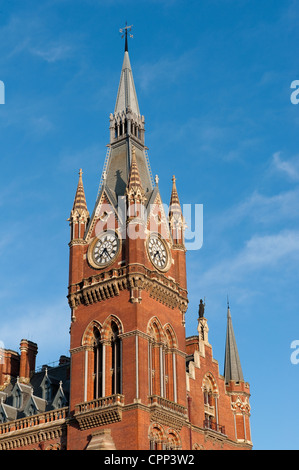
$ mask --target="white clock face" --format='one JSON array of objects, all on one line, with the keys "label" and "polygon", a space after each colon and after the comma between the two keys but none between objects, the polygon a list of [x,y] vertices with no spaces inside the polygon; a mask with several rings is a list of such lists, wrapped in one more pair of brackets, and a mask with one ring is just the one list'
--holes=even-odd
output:
[{"label": "white clock face", "polygon": [[148,243],[148,250],[150,259],[154,266],[161,270],[165,270],[167,268],[168,262],[168,252],[166,247],[164,243],[159,237],[155,236],[151,236]]},{"label": "white clock face", "polygon": [[111,263],[116,256],[118,252],[119,246],[119,240],[117,236],[114,232],[104,232],[96,241],[93,247],[93,259],[97,266],[104,266]]}]

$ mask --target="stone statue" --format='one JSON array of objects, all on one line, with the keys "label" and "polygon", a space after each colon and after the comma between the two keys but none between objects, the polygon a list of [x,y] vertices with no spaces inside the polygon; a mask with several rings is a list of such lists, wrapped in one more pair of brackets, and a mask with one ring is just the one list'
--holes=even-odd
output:
[{"label": "stone statue", "polygon": [[203,318],[204,316],[205,304],[204,304],[202,299],[200,299],[199,310],[199,318]]}]

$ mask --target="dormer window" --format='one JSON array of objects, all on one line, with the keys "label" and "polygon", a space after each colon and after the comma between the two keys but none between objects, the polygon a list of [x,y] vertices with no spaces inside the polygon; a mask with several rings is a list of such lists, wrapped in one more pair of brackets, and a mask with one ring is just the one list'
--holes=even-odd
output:
[{"label": "dormer window", "polygon": [[21,392],[19,388],[17,388],[13,396],[13,407],[18,408],[20,408],[22,403],[22,396]]},{"label": "dormer window", "polygon": [[52,400],[51,399],[51,385],[49,380],[48,379],[45,383],[44,390],[44,399],[48,401]]},{"label": "dormer window", "polygon": [[0,411],[0,424],[5,423],[6,421],[6,416],[4,412],[2,411]]},{"label": "dormer window", "polygon": [[27,411],[26,415],[28,416],[32,416],[36,413],[35,408],[33,404],[34,403],[31,403]]}]

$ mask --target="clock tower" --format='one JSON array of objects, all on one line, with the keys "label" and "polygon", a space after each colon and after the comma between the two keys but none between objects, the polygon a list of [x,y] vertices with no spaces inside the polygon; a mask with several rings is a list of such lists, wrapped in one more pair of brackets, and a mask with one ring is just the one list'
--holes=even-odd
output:
[{"label": "clock tower", "polygon": [[71,310],[70,327],[70,359],[62,355],[57,366],[49,365],[35,371],[37,344],[21,339],[21,354],[11,350],[0,350],[0,435],[0,449],[129,450],[167,450],[196,450],[207,449],[248,450],[252,448],[250,421],[250,386],[244,379],[230,312],[228,307],[224,370],[222,376],[208,339],[209,330],[205,302],[200,300],[196,335],[185,337],[185,315],[188,304],[186,274],[185,223],[178,195],[176,177],[172,176],[172,187],[167,211],[161,199],[158,176],[152,177],[145,141],[145,120],[139,109],[127,44],[127,33],[130,27],[124,28],[126,39],[124,56],[114,112],[110,116],[109,141],[98,193],[92,212],[88,210],[83,183],[83,173],[81,169],[70,218],[68,302]]},{"label": "clock tower", "polygon": [[[70,419],[68,427],[68,449],[94,448],[102,443],[103,448],[138,449],[162,448],[168,442],[168,448],[181,448],[189,432],[185,426],[187,415],[185,335],[185,314],[187,307],[186,273],[184,235],[184,222],[174,177],[168,212],[166,214],[160,195],[157,177],[153,180],[145,144],[145,119],[140,113],[126,41],[126,45],[114,113],[110,115],[110,138],[98,195],[92,214],[87,209],[81,169],[76,194],[69,221],[71,229],[68,300],[71,310],[70,346],[71,360]],[[162,444],[161,425],[167,435]]]}]

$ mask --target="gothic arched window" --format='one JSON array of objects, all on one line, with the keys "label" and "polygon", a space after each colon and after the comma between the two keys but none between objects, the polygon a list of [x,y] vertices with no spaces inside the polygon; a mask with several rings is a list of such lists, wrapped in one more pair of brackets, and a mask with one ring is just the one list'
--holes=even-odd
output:
[{"label": "gothic arched window", "polygon": [[121,346],[118,327],[113,321],[111,324],[111,379],[112,383],[111,384],[111,388],[112,394],[121,394]]},{"label": "gothic arched window", "polygon": [[165,331],[166,347],[164,351],[165,375],[165,397],[170,400],[176,402],[177,400],[177,390],[176,363],[175,344],[175,340],[173,331],[170,325],[168,325]]},{"label": "gothic arched window", "polygon": [[204,426],[210,428],[217,426],[218,420],[218,409],[217,405],[218,391],[217,386],[213,377],[211,374],[206,374],[204,378],[202,388],[203,392],[204,408],[205,417]]},{"label": "gothic arched window", "polygon": [[149,365],[149,395],[158,395],[163,396],[162,377],[162,371],[161,371],[163,363],[161,359],[160,348],[160,336],[158,323],[155,321],[153,321],[149,328],[149,334],[150,336],[148,353],[149,359],[148,361]]},{"label": "gothic arched window", "polygon": [[100,334],[99,330],[95,327],[94,330],[94,341],[93,345],[94,361],[94,399],[98,398],[102,396],[102,346]]}]

